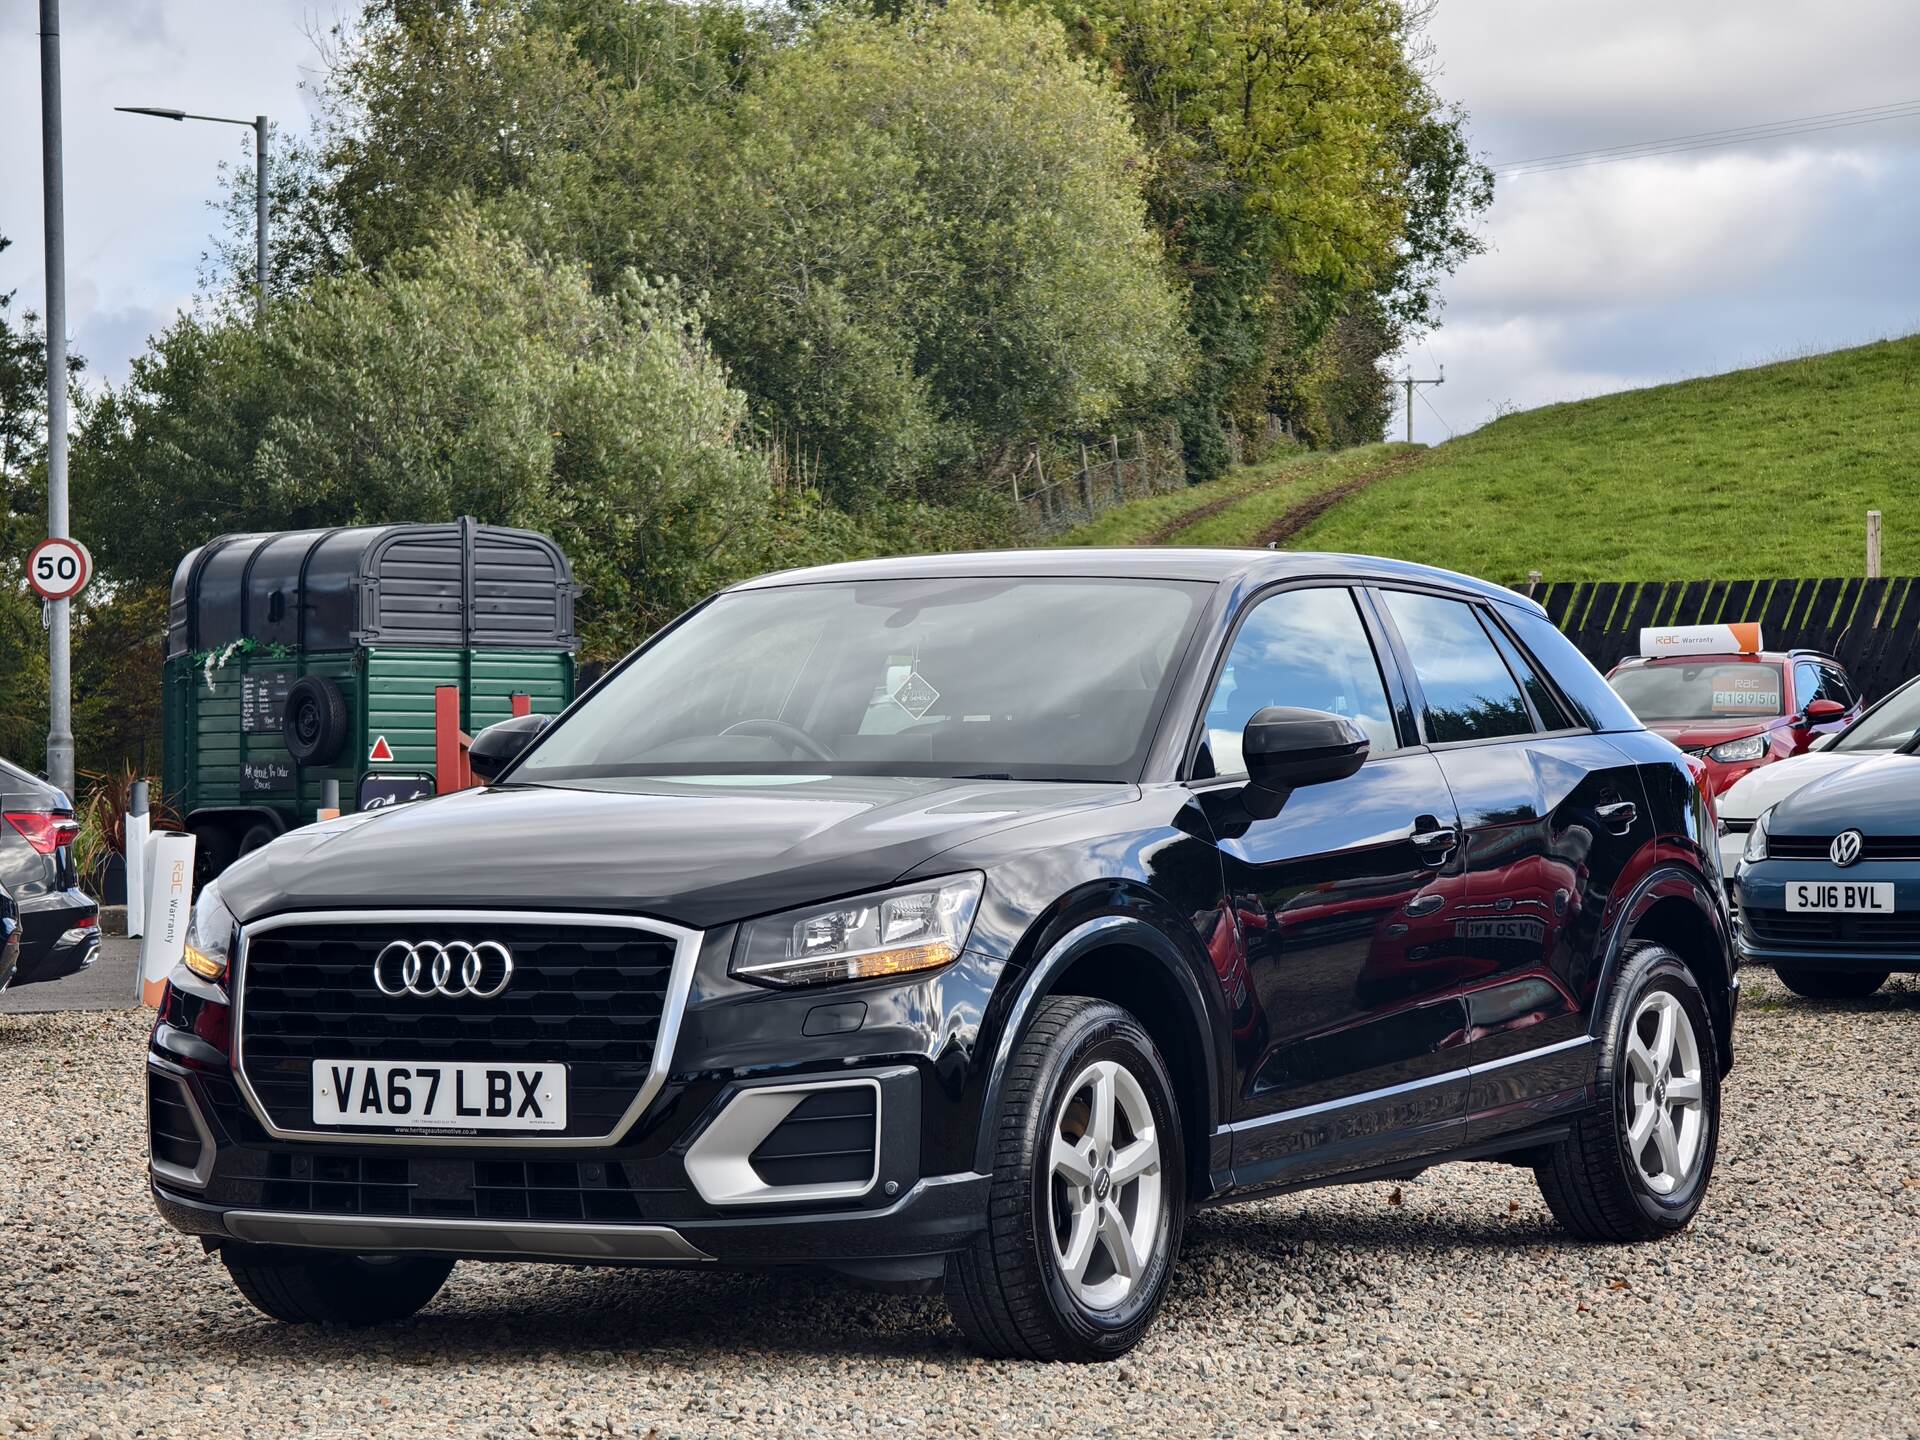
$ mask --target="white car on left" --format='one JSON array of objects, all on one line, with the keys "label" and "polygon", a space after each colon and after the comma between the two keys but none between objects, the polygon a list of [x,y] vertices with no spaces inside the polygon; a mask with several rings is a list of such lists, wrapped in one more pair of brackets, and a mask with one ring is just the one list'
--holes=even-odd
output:
[{"label": "white car on left", "polygon": [[1756,819],[1773,806],[1809,783],[1878,755],[1920,749],[1920,676],[1915,676],[1867,710],[1847,729],[1815,741],[1813,750],[1752,770],[1723,792],[1714,801],[1720,821],[1720,844],[1723,873],[1730,887]]}]

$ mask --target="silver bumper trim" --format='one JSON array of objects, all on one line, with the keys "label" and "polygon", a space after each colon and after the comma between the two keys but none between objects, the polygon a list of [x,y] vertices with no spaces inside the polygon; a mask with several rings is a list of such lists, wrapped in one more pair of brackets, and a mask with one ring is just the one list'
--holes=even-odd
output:
[{"label": "silver bumper trim", "polygon": [[424,1251],[456,1253],[504,1259],[607,1261],[709,1261],[713,1258],[686,1240],[679,1232],[664,1226],[484,1221],[459,1219],[362,1217],[239,1210],[224,1214],[225,1229],[236,1239],[253,1243],[373,1253]]}]

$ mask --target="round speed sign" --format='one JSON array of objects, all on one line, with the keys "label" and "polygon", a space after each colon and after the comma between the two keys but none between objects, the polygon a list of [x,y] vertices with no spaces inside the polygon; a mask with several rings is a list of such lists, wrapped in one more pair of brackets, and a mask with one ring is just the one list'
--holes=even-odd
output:
[{"label": "round speed sign", "polygon": [[92,561],[87,547],[72,538],[48,538],[34,547],[27,558],[27,580],[34,592],[47,601],[69,599],[80,592],[91,579]]}]

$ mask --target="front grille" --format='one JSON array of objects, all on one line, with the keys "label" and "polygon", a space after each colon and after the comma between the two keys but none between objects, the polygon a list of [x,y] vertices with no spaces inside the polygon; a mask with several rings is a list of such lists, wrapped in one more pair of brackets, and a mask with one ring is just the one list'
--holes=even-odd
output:
[{"label": "front grille", "polygon": [[775,1187],[866,1182],[874,1173],[877,1135],[877,1093],[871,1085],[856,1085],[823,1090],[806,1098],[753,1150],[748,1162],[764,1184]]},{"label": "front grille", "polygon": [[149,1130],[150,1154],[155,1162],[183,1172],[193,1172],[199,1165],[203,1155],[203,1141],[192,1117],[187,1097],[180,1083],[171,1077],[148,1072]]},{"label": "front grille", "polygon": [[221,1202],[285,1212],[425,1218],[513,1219],[557,1222],[638,1221],[659,1207],[645,1203],[645,1196],[681,1193],[644,1187],[618,1162],[478,1161],[281,1151],[268,1154],[264,1177],[221,1182]]},{"label": "front grille", "polygon": [[[311,1061],[565,1063],[568,1068],[568,1127],[539,1133],[542,1139],[589,1138],[610,1134],[648,1079],[668,992],[676,942],[668,935],[621,926],[422,920],[288,925],[249,937],[238,983],[243,1073],[269,1117],[281,1130],[312,1130]],[[495,940],[511,949],[515,969],[507,989],[495,998],[387,996],[374,984],[373,963],[380,950],[398,938],[412,943]]]},{"label": "front grille", "polygon": [[[1770,859],[1828,860],[1834,836],[1768,835],[1767,852]],[[1863,836],[1860,860],[1920,860],[1920,836]]]},{"label": "front grille", "polygon": [[1793,912],[1748,906],[1741,910],[1740,919],[1754,939],[1762,945],[1790,948],[1853,950],[1920,950],[1920,913],[1882,915]]}]

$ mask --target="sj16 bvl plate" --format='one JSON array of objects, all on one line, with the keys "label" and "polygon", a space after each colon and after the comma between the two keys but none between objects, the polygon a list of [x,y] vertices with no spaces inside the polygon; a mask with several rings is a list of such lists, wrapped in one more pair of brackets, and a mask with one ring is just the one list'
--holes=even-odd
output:
[{"label": "sj16 bvl plate", "polygon": [[381,1062],[319,1059],[312,1062],[312,1112],[315,1125],[373,1127],[400,1130],[485,1131],[543,1131],[564,1129],[567,1123],[567,1075],[565,1065],[501,1065],[481,1063]]},{"label": "sj16 bvl plate", "polygon": [[1896,912],[1894,883],[1840,882],[1787,882],[1785,909],[1790,912],[1810,912],[1888,914]]}]

